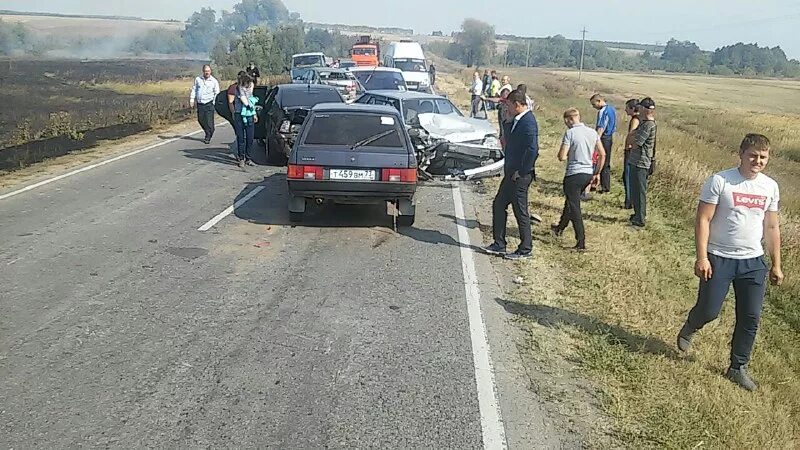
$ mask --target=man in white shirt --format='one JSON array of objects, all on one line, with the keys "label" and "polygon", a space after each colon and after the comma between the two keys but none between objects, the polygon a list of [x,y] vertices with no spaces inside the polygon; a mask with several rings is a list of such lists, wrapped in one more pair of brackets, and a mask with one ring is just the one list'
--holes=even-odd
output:
[{"label": "man in white shirt", "polygon": [[203,65],[203,76],[198,76],[195,80],[190,96],[190,107],[194,108],[196,105],[198,122],[205,133],[204,143],[209,144],[213,136],[215,130],[214,119],[214,105],[215,99],[220,90],[218,80],[212,76],[212,70],[210,65]]},{"label": "man in white shirt", "polygon": [[[563,181],[563,189],[565,196],[565,203],[560,222],[551,226],[551,231],[559,237],[572,221],[577,243],[574,249],[578,251],[585,251],[586,247],[585,233],[581,209],[581,194],[592,181],[598,179],[605,160],[606,154],[599,135],[596,131],[581,122],[580,112],[574,108],[566,110],[563,116],[567,130],[563,137],[561,146],[558,153],[558,160],[567,162],[565,177]],[[593,164],[593,154],[597,150],[599,157],[599,161],[595,168]]]},{"label": "man in white shirt", "polygon": [[471,97],[471,110],[470,117],[476,118],[480,110],[482,105],[482,101],[481,97],[483,90],[483,83],[480,77],[480,73],[476,71],[473,76],[473,81],[470,89]]},{"label": "man in white shirt", "polygon": [[[705,325],[718,317],[724,300],[732,283],[734,287],[736,320],[731,346],[730,365],[725,376],[747,390],[755,390],[757,386],[748,373],[747,368],[760,319],[765,293],[767,275],[773,285],[780,285],[784,277],[781,267],[781,242],[779,226],[779,187],[775,181],[762,173],[769,159],[770,142],[764,135],[747,134],[740,147],[740,167],[713,174],[706,182],[701,192],[695,225],[696,243],[695,273],[700,279],[697,303],[689,313],[688,318],[678,335],[678,348],[685,353],[690,348],[693,335]],[[762,237],[766,243],[772,265],[769,274],[762,245]]]}]

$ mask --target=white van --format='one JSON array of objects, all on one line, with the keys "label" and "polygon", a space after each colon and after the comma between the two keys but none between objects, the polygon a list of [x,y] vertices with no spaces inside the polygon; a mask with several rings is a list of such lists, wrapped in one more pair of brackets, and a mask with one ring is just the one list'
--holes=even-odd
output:
[{"label": "white van", "polygon": [[398,42],[391,42],[384,53],[384,66],[396,68],[402,71],[404,78],[409,89],[413,91],[431,92],[431,85],[426,58],[420,44],[409,40],[402,40]]}]

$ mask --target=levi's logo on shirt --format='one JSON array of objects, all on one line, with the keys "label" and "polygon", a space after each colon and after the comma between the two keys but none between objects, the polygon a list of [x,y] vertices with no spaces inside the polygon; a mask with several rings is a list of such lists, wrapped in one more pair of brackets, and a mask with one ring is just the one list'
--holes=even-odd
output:
[{"label": "levi's logo on shirt", "polygon": [[734,207],[744,206],[748,208],[761,209],[766,210],[767,206],[767,196],[758,195],[752,194],[738,193],[734,192],[733,195]]}]

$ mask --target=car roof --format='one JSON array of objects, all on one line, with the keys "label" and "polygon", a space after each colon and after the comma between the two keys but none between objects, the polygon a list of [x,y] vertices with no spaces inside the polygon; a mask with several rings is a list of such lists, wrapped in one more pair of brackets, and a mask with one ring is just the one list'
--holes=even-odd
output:
[{"label": "car roof", "polygon": [[297,83],[292,84],[282,84],[275,86],[279,88],[279,91],[312,91],[333,90],[337,90],[336,87],[323,84],[315,84]]},{"label": "car roof", "polygon": [[314,106],[312,110],[314,112],[352,112],[369,113],[394,116],[399,118],[399,113],[395,108],[384,105],[377,105],[337,103],[321,103]]},{"label": "car roof", "polygon": [[381,72],[379,71],[388,72],[392,72],[403,73],[400,69],[389,67],[377,66],[379,67],[368,67],[361,66],[355,67],[350,69],[351,72],[359,72],[374,71]]},{"label": "car roof", "polygon": [[380,95],[385,97],[394,98],[402,100],[419,99],[442,99],[447,100],[447,98],[439,95],[415,91],[380,90],[372,90],[367,92],[367,94],[371,94]]},{"label": "car roof", "polygon": [[324,53],[320,52],[311,52],[307,53],[301,53],[292,55],[292,58],[302,56],[324,56]]},{"label": "car roof", "polygon": [[314,67],[308,69],[311,70],[318,72],[346,73],[350,73],[348,70],[340,68],[322,67]]}]

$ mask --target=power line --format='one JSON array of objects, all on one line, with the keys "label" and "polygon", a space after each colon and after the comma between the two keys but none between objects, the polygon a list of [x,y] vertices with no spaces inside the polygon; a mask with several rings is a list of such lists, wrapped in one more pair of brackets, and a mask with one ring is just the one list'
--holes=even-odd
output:
[{"label": "power line", "polygon": [[584,62],[585,44],[587,29],[586,31],[585,26],[582,31],[581,30],[582,36],[581,53],[579,69],[579,76],[578,81],[581,81]]}]

